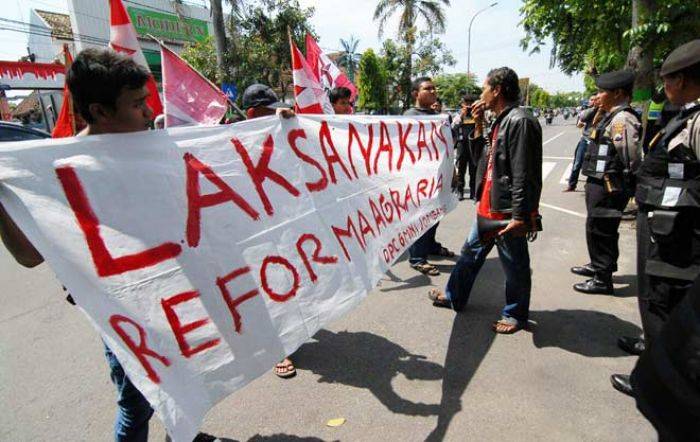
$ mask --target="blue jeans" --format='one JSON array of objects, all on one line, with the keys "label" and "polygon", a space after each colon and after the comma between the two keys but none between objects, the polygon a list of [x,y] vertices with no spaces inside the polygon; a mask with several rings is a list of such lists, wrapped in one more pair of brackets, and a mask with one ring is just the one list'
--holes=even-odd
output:
[{"label": "blue jeans", "polygon": [[409,247],[409,262],[411,265],[418,264],[422,264],[427,262],[428,255],[433,254],[437,254],[440,252],[442,245],[435,240],[436,233],[439,223],[437,223],[429,229]]},{"label": "blue jeans", "polygon": [[460,257],[452,271],[446,287],[445,295],[451,302],[454,309],[458,311],[463,309],[467,305],[471,291],[477,276],[487,256],[495,244],[505,273],[505,286],[506,304],[502,312],[502,317],[515,319],[519,322],[526,322],[528,319],[531,290],[531,282],[530,261],[526,237],[515,237],[507,235],[496,242],[492,241],[487,244],[481,244],[478,235],[477,226],[475,222],[462,249]]},{"label": "blue jeans", "polygon": [[118,398],[117,399],[118,410],[114,428],[114,433],[115,441],[120,442],[148,442],[149,421],[154,412],[149,403],[136,387],[132,384],[118,360],[109,348],[105,344],[105,355],[110,367],[110,376],[117,389]]},{"label": "blue jeans", "polygon": [[580,172],[582,168],[583,163],[585,154],[588,146],[588,141],[586,137],[581,137],[575,151],[575,155],[571,172],[568,183],[570,187],[575,188],[578,182]]}]

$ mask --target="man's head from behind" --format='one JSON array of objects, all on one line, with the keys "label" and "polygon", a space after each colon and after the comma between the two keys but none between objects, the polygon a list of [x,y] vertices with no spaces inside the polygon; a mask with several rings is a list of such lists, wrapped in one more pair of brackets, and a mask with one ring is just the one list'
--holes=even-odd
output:
[{"label": "man's head from behind", "polygon": [[267,85],[257,83],[248,87],[244,92],[242,100],[245,111],[248,119],[251,119],[274,115],[277,108],[288,108],[289,106],[279,101],[277,96],[273,90]]},{"label": "man's head from behind", "polygon": [[415,106],[422,109],[430,109],[433,104],[437,101],[437,90],[430,77],[420,77],[413,80],[411,87],[411,93],[415,103]]},{"label": "man's head from behind", "polygon": [[494,111],[499,112],[510,104],[517,103],[520,98],[520,92],[518,76],[513,70],[507,67],[502,67],[489,71],[483,85],[483,90],[481,95],[481,99],[484,103],[486,108]]},{"label": "man's head from behind", "polygon": [[350,101],[352,94],[351,90],[345,87],[339,87],[331,89],[329,96],[329,99],[333,107],[335,114],[352,114],[352,107]]},{"label": "man's head from behind", "polygon": [[66,81],[78,113],[87,123],[91,134],[131,132],[147,129],[153,116],[152,111],[145,102],[149,95],[146,85],[150,74],[131,59],[108,49],[91,48],[83,51],[77,56],[68,71]]}]

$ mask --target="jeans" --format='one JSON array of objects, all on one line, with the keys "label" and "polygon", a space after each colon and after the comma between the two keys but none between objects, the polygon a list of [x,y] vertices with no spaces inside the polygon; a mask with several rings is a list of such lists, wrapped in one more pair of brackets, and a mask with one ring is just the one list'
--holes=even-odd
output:
[{"label": "jeans", "polygon": [[423,264],[427,262],[428,255],[433,254],[438,254],[443,246],[438,242],[435,239],[437,229],[439,222],[429,229],[409,247],[409,262],[411,265],[418,264]]},{"label": "jeans", "polygon": [[582,168],[583,163],[585,154],[588,146],[588,141],[585,136],[581,138],[576,148],[574,160],[571,172],[568,183],[570,188],[575,188],[578,182],[580,172]]},{"label": "jeans", "polygon": [[118,409],[114,429],[115,442],[148,442],[149,421],[154,412],[150,405],[145,398],[140,392],[131,382],[125,373],[123,368],[111,350],[105,344],[105,355],[110,367],[110,376],[117,389],[118,396],[117,401]]},{"label": "jeans", "polygon": [[527,241],[526,237],[515,237],[507,235],[496,242],[492,241],[487,244],[481,244],[478,235],[477,226],[475,222],[462,249],[460,257],[452,271],[446,287],[445,295],[451,302],[454,309],[458,311],[463,309],[467,305],[472,288],[480,269],[483,265],[487,256],[495,244],[505,273],[505,286],[506,304],[502,311],[502,317],[515,319],[519,322],[526,322],[528,319],[531,290],[531,280],[530,261]]}]

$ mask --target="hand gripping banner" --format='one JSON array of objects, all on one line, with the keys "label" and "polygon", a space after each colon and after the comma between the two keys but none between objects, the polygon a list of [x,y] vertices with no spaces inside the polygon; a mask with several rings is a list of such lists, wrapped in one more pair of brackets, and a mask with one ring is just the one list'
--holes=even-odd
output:
[{"label": "hand gripping banner", "polygon": [[282,120],[275,116],[230,125],[79,137],[5,144],[0,147],[0,201],[59,277],[125,368],[132,381],[156,409],[171,436],[177,441],[191,441],[207,411],[221,399],[258,377],[313,336],[321,327],[355,307],[406,249],[457,203],[450,189],[453,170],[453,145],[449,127],[441,117],[375,117],[314,115]]}]

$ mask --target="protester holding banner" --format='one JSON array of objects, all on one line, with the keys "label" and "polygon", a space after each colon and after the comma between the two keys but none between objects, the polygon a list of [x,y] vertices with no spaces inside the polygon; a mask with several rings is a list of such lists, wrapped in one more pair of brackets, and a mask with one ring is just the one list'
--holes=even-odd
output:
[{"label": "protester holding banner", "polygon": [[[428,255],[433,255],[441,257],[453,257],[454,253],[437,242],[435,238],[437,229],[439,223],[437,223],[423,234],[409,249],[409,262],[411,267],[424,274],[434,276],[439,275],[439,269],[427,261]],[[414,107],[404,112],[404,115],[416,116],[425,115],[437,115],[437,112],[433,109],[433,105],[437,102],[437,90],[430,77],[419,77],[412,82],[412,96],[415,101]]]},{"label": "protester holding banner", "polygon": [[352,114],[352,105],[350,101],[353,92],[349,89],[341,86],[332,89],[329,94],[329,99],[331,103],[335,113],[340,115],[345,114]]},{"label": "protester holding banner", "polygon": [[[79,54],[67,73],[66,82],[73,98],[76,110],[87,123],[87,127],[80,135],[86,136],[113,133],[139,132],[147,129],[154,114],[146,103],[150,93],[146,85],[150,76],[148,72],[132,60],[111,50],[87,49]],[[111,378],[117,389],[118,396],[117,400],[118,408],[114,431],[115,441],[147,441],[149,421],[153,413],[153,409],[141,393],[132,383],[112,351],[105,345],[105,354],[109,364]],[[17,226],[0,203],[0,235],[4,243],[19,264],[32,268],[42,263],[44,259]],[[194,439],[199,442],[216,440],[213,436],[201,433]]]},{"label": "protester holding banner", "polygon": [[[487,153],[480,162],[477,175],[479,177],[477,219],[463,247],[461,256],[451,274],[445,292],[434,289],[430,290],[429,297],[434,306],[452,308],[457,312],[466,306],[477,275],[490,251],[496,245],[505,273],[506,305],[499,320],[493,323],[493,330],[497,333],[513,333],[527,326],[531,287],[531,275],[528,239],[534,238],[536,231],[541,229],[538,212],[542,183],[542,132],[538,121],[523,108],[518,106],[520,94],[517,74],[511,68],[503,67],[489,72],[483,86],[481,100],[473,105],[472,110],[476,124],[474,134],[470,138],[475,148],[481,150],[488,144]],[[482,136],[485,109],[491,109],[496,115],[487,139]]]}]

